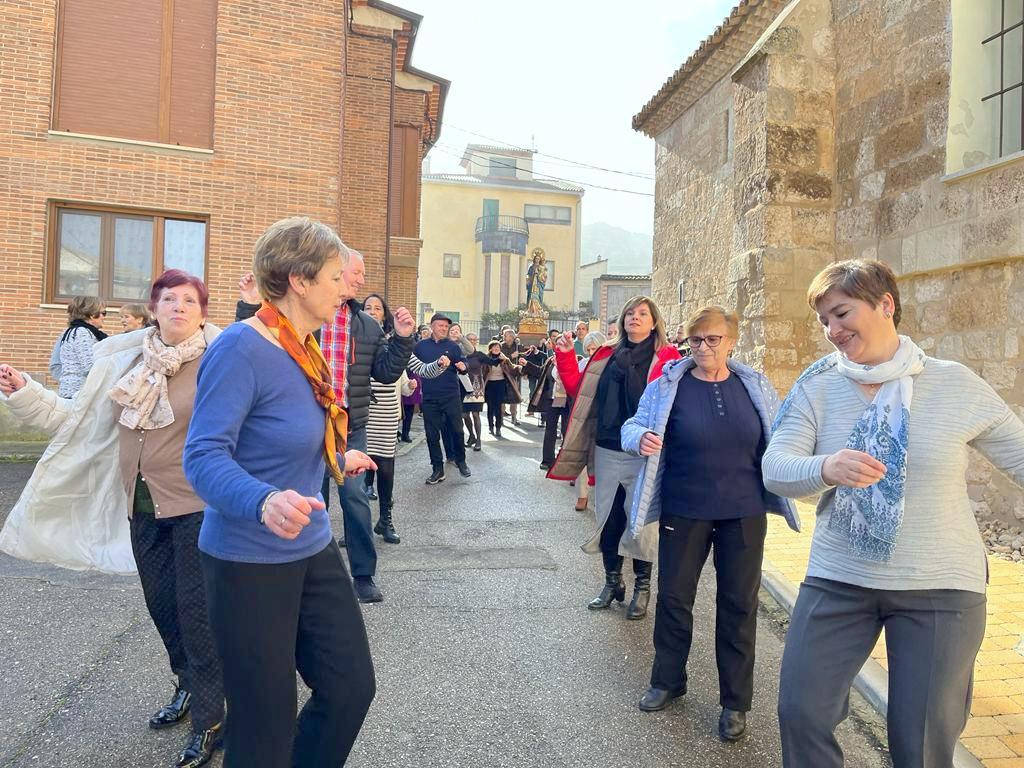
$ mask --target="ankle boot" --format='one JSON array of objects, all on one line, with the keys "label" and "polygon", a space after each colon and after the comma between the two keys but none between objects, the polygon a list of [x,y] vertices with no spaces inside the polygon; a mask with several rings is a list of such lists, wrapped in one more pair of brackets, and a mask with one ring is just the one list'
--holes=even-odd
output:
[{"label": "ankle boot", "polygon": [[393,525],[392,508],[393,504],[381,505],[379,520],[374,528],[374,532],[382,536],[385,542],[392,544],[398,544],[401,540]]},{"label": "ankle boot", "polygon": [[630,620],[640,620],[646,616],[650,597],[651,576],[652,564],[647,562],[644,567],[639,568],[635,567],[635,581],[633,595],[625,617]]},{"label": "ankle boot", "polygon": [[599,610],[608,609],[613,601],[623,602],[625,595],[625,586],[622,579],[621,571],[606,571],[606,579],[605,584],[599,595],[589,602],[587,607],[591,610]]}]

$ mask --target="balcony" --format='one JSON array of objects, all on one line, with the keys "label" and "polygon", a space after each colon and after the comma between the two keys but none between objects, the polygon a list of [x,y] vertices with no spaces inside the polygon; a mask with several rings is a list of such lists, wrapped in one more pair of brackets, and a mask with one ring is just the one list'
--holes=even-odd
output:
[{"label": "balcony", "polygon": [[529,225],[523,218],[507,215],[492,215],[478,217],[475,232],[475,240],[480,243],[482,252],[487,253],[514,253],[520,255],[525,255],[529,238]]}]

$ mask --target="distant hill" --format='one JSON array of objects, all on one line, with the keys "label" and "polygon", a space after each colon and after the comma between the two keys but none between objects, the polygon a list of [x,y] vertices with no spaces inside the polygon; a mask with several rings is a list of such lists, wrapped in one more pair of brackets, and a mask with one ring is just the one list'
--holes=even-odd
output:
[{"label": "distant hill", "polygon": [[653,236],[634,232],[603,222],[585,224],[582,229],[582,264],[594,262],[598,258],[607,258],[609,262],[608,272],[612,274],[646,274],[651,271],[653,242]]}]

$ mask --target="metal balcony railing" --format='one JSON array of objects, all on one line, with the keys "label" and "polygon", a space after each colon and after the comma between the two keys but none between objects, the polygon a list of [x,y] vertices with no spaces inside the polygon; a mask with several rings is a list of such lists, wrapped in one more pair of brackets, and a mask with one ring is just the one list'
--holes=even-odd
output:
[{"label": "metal balcony railing", "polygon": [[481,248],[484,253],[515,253],[519,255],[525,255],[529,238],[529,225],[523,218],[507,215],[480,216],[476,221],[475,240],[481,244]]}]

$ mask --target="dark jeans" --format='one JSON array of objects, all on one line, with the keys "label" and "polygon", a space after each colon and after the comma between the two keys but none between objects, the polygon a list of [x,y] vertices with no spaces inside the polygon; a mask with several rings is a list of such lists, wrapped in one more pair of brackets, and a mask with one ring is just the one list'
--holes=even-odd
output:
[{"label": "dark jeans", "polygon": [[507,383],[503,380],[487,381],[485,388],[485,399],[489,429],[492,433],[500,434],[504,421],[503,409],[507,390]]},{"label": "dark jeans", "polygon": [[712,546],[717,585],[716,596],[715,642],[721,706],[746,713],[751,710],[758,601],[764,545],[767,523],[764,514],[744,518],[724,520],[701,520],[672,517],[663,518],[660,525],[658,592],[654,633],[655,659],[651,676],[651,686],[668,690],[687,690],[686,666],[693,636],[693,607],[700,575]]},{"label": "dark jeans", "polygon": [[[226,561],[202,554],[211,621],[223,665],[228,711],[224,768],[335,768],[344,764],[375,694],[375,677],[362,615],[337,544],[333,541],[318,554],[298,561],[280,564],[261,564]],[[297,718],[296,670],[313,694]]]},{"label": "dark jeans", "polygon": [[395,457],[381,457],[370,454],[372,458],[379,468],[375,471],[368,471],[365,476],[365,485],[371,488],[376,480],[380,510],[388,509],[393,503]]},{"label": "dark jeans", "polygon": [[444,428],[448,429],[452,437],[448,457],[459,463],[465,462],[465,447],[463,443],[462,406],[460,397],[454,396],[446,400],[433,401],[423,401],[422,408],[426,437],[431,464],[435,470],[443,468],[444,462],[441,446],[441,435]]},{"label": "dark jeans", "polygon": [[[343,484],[338,485],[339,499],[343,514],[344,534],[353,577],[373,577],[376,571],[377,559],[373,534],[369,501],[365,493],[365,481],[362,476],[346,477]],[[367,446],[366,427],[348,433],[347,448],[365,452]],[[325,503],[329,505],[331,478],[330,474],[325,472],[322,488],[322,492]]]},{"label": "dark jeans", "polygon": [[410,431],[416,408],[415,404],[403,404],[403,413],[401,429],[401,435],[403,440],[408,440],[410,437]]},{"label": "dark jeans", "polygon": [[556,455],[555,446],[558,435],[559,421],[561,425],[561,429],[563,436],[566,430],[569,418],[569,409],[565,407],[550,407],[545,410],[545,431],[543,440],[542,457],[543,463],[550,465],[554,463]]},{"label": "dark jeans", "polygon": [[192,724],[196,732],[208,729],[222,721],[224,713],[224,695],[221,667],[209,622],[197,537],[204,517],[202,512],[164,519],[154,517],[149,493],[143,481],[138,479],[133,516],[130,522],[130,538],[147,607],[168,654],[172,671],[178,678],[180,686],[192,694]]},{"label": "dark jeans", "polygon": [[[616,490],[609,516],[601,532],[600,545],[605,572],[622,571],[623,558],[618,552],[619,544],[628,523],[625,507],[625,489],[620,485]],[[634,575],[642,577],[651,575],[652,563],[638,559],[633,559],[632,564]]]},{"label": "dark jeans", "polygon": [[802,583],[787,634],[780,679],[779,712],[783,765],[787,768],[842,768],[844,755],[833,731],[848,713],[850,687],[884,627],[888,661],[888,742],[894,768],[950,768],[955,748],[969,715],[972,698],[974,664],[984,636],[986,617],[985,594],[949,589],[888,591],[868,588],[812,577]]}]

